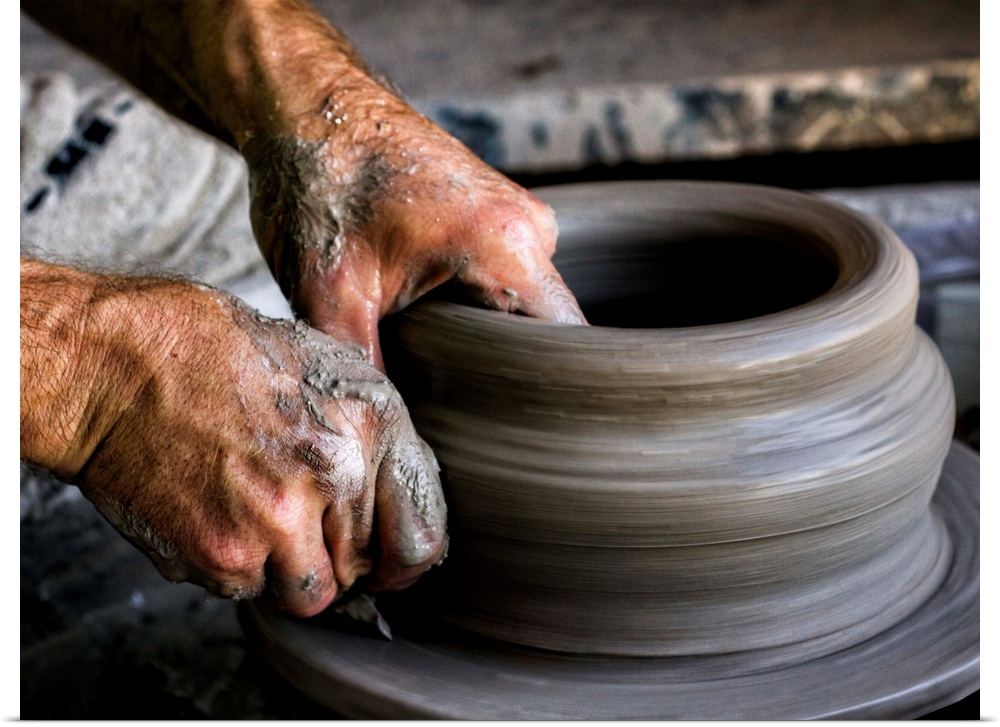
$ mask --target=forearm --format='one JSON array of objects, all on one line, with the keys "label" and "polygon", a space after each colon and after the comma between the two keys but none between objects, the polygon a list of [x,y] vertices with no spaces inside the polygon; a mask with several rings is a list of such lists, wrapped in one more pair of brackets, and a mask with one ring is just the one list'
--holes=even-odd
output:
[{"label": "forearm", "polygon": [[253,231],[264,256],[298,316],[333,337],[361,345],[373,363],[379,366],[378,321],[446,281],[455,279],[486,306],[564,322],[584,323],[582,314],[551,262],[558,227],[550,207],[476,158],[472,152],[371,77],[346,39],[301,0],[113,0],[66,2],[29,0],[26,7],[46,25],[112,66],[162,105],[235,145],[247,162]]},{"label": "forearm", "polygon": [[150,0],[103,0],[99,2],[64,2],[49,0],[24,0],[21,7],[42,25],[108,66],[174,115],[239,148],[255,135],[297,135],[297,120],[310,115],[320,116],[329,102],[335,105],[338,96],[372,84],[357,53],[341,34],[301,0],[206,0],[197,2]]},{"label": "forearm", "polygon": [[21,258],[20,288],[20,403],[21,459],[45,467],[66,478],[71,478],[78,472],[135,392],[136,372],[127,365],[129,346],[122,345],[121,330],[108,315],[115,305],[108,293],[109,279],[69,268]]}]

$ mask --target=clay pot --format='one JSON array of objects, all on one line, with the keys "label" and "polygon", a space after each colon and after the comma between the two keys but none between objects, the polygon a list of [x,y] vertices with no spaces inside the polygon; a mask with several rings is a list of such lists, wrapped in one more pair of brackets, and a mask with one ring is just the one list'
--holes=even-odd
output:
[{"label": "clay pot", "polygon": [[585,329],[442,302],[422,304],[401,315],[394,326],[401,349],[389,360],[391,376],[402,389],[418,430],[438,454],[450,507],[451,556],[418,597],[439,617],[468,631],[517,644],[573,653],[640,655],[718,654],[754,650],[782,662],[800,662],[856,644],[907,618],[938,587],[948,568],[951,541],[929,504],[949,445],[955,407],[949,376],[938,351],[914,323],[919,280],[913,257],[888,228],[839,206],[803,194],[746,185],[664,182],[573,186],[541,192],[558,211],[561,227],[556,264],[593,325]]}]

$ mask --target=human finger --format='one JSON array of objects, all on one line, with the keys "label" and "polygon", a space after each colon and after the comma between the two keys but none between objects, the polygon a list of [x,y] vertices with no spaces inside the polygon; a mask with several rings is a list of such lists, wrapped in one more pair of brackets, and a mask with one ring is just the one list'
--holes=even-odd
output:
[{"label": "human finger", "polygon": [[350,501],[341,500],[330,504],[323,517],[323,530],[333,567],[334,574],[341,589],[346,590],[353,586],[356,580],[372,570],[372,559],[370,549],[371,532],[373,526],[374,488],[365,488],[364,496]]},{"label": "human finger", "polygon": [[461,280],[471,294],[480,300],[483,304],[496,309],[522,313],[534,317],[567,324],[587,325],[586,319],[575,298],[550,260],[540,256],[526,265],[515,261],[505,265],[496,263],[473,265],[463,275]]},{"label": "human finger", "polygon": [[335,270],[316,274],[304,279],[292,297],[292,305],[299,315],[309,321],[311,326],[342,342],[357,345],[364,353],[369,362],[384,373],[384,365],[378,338],[378,326],[380,307],[377,291],[370,290],[371,286],[360,279],[363,273],[356,269],[343,266]]},{"label": "human finger", "polygon": [[312,616],[322,611],[332,602],[338,591],[338,585],[323,535],[320,518],[316,517],[292,536],[282,537],[273,549],[266,566],[269,587],[282,609],[300,617]]},{"label": "human finger", "polygon": [[439,476],[438,464],[428,445],[419,438],[407,422],[402,428],[402,433],[380,464],[376,481],[375,498],[377,537],[379,559],[368,585],[374,590],[398,590],[408,586],[430,567],[443,559],[447,548],[446,522],[447,513]]}]

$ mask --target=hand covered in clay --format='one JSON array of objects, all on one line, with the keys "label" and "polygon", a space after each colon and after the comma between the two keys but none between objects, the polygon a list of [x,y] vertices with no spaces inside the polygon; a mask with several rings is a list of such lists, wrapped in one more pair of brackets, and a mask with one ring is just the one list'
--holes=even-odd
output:
[{"label": "hand covered in clay", "polygon": [[276,276],[297,313],[322,330],[363,346],[371,360],[381,367],[377,325],[380,318],[401,309],[431,289],[450,279],[458,280],[474,298],[486,306],[569,323],[584,323],[583,315],[550,260],[555,248],[557,229],[553,211],[539,199],[480,162],[466,148],[368,78],[358,76],[355,88],[318,99],[314,109],[278,136],[262,135],[251,138],[242,148],[251,174],[252,216],[256,236]]},{"label": "hand covered in clay", "polygon": [[[380,317],[397,311],[446,280],[457,279],[476,300],[492,308],[577,324],[586,322],[576,302],[551,263],[558,231],[553,211],[544,202],[483,163],[457,141],[373,79],[354,50],[339,33],[309,9],[289,2],[281,13],[263,11],[245,21],[254,31],[258,46],[243,59],[263,82],[248,90],[248,97],[226,119],[249,168],[252,222],[259,245],[296,312],[326,333],[361,345],[375,364],[381,366],[377,327]],[[267,108],[267,118],[249,109]]]},{"label": "hand covered in clay", "polygon": [[22,456],[79,485],[107,519],[144,552],[170,581],[190,580],[223,597],[248,598],[270,590],[286,610],[303,617],[317,613],[361,577],[370,590],[402,589],[442,558],[445,545],[445,509],[433,454],[416,434],[396,389],[354,350],[304,325],[263,319],[222,292],[177,281],[88,275],[64,267],[22,262]]}]

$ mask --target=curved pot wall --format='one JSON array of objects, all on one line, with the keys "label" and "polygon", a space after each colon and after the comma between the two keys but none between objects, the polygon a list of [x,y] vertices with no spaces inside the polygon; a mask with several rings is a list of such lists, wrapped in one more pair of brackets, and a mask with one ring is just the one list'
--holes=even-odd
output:
[{"label": "curved pot wall", "polygon": [[915,261],[889,228],[836,205],[798,193],[746,185],[657,182],[553,187],[540,194],[555,207],[562,226],[556,264],[595,326],[571,327],[438,301],[417,306],[395,321],[399,349],[388,362],[419,430],[439,455],[450,509],[451,552],[435,583],[433,609],[444,618],[475,633],[530,646],[577,653],[652,655],[708,654],[781,647],[796,661],[858,643],[907,617],[939,586],[950,558],[949,538],[928,505],[950,441],[955,409],[950,380],[939,352],[914,324],[918,281]]}]

